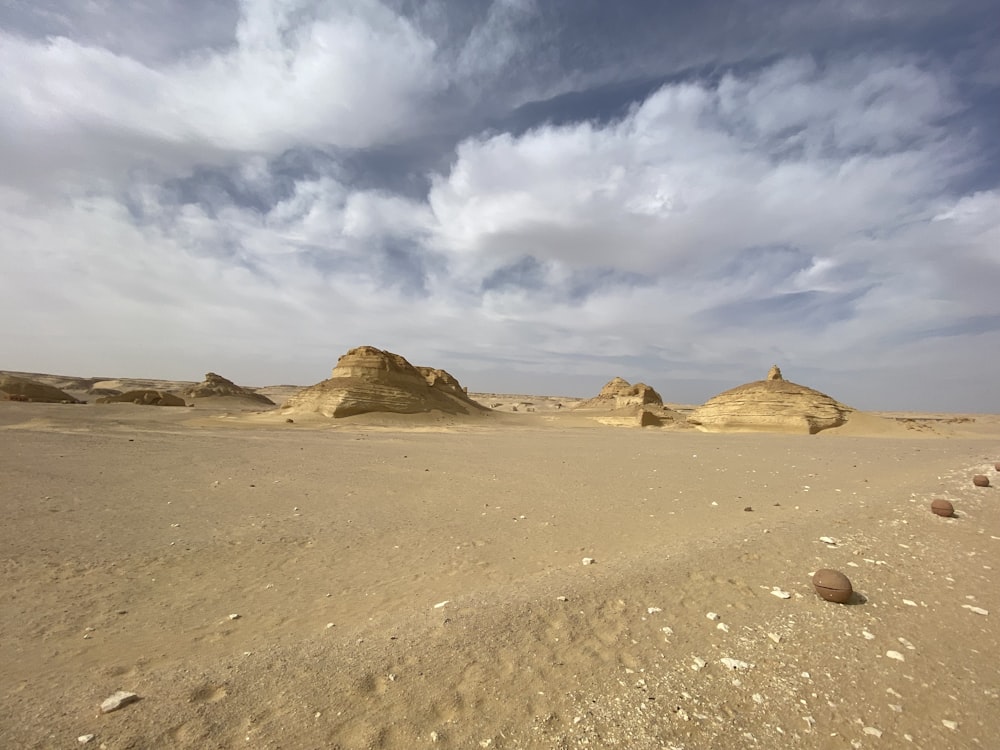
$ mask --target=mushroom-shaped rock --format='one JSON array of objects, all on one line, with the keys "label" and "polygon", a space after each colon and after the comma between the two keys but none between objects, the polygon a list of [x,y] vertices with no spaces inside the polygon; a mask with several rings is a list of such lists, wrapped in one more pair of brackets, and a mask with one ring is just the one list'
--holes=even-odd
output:
[{"label": "mushroom-shaped rock", "polygon": [[75,404],[80,402],[60,389],[37,381],[12,375],[0,374],[0,400],[40,402],[45,403],[68,403]]},{"label": "mushroom-shaped rock", "polygon": [[257,402],[263,405],[275,405],[271,399],[248,388],[239,386],[222,376],[212,372],[207,372],[204,381],[187,389],[184,394],[193,399],[219,397],[232,397],[245,399]]},{"label": "mushroom-shaped rock", "polygon": [[784,380],[780,368],[776,364],[771,366],[766,378],[768,380]]},{"label": "mushroom-shaped rock", "polygon": [[450,414],[471,414],[488,410],[469,398],[457,380],[445,371],[433,368],[416,368],[400,355],[368,346],[363,346],[351,350],[339,358],[330,378],[293,394],[282,406],[284,412],[313,412],[336,418],[375,412],[410,414],[438,411]]},{"label": "mushroom-shaped rock", "polygon": [[813,433],[843,425],[853,409],[818,391],[783,379],[771,378],[745,384],[716,395],[689,415],[687,420],[703,431],[712,432],[737,431],[764,431]]}]

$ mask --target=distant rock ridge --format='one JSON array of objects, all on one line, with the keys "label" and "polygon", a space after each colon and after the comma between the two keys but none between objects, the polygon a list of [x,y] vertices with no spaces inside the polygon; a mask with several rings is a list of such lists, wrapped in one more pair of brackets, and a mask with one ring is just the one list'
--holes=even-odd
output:
[{"label": "distant rock ridge", "polygon": [[579,409],[597,408],[608,409],[617,409],[636,405],[641,406],[650,405],[663,406],[662,397],[651,387],[643,383],[632,384],[620,377],[615,377],[604,386],[596,397],[582,402],[575,407]]},{"label": "distant rock ridge", "polygon": [[58,388],[30,379],[7,374],[0,374],[0,400],[48,403],[62,403],[77,404],[81,402]]},{"label": "distant rock ridge", "polygon": [[413,414],[435,411],[451,414],[470,414],[488,411],[485,407],[470,399],[458,380],[444,370],[427,367],[415,367],[400,355],[370,346],[363,346],[350,350],[338,359],[330,378],[293,394],[281,407],[284,412],[315,412],[328,417],[339,418],[374,412]]},{"label": "distant rock ridge", "polygon": [[734,431],[765,431],[814,433],[844,425],[853,409],[818,391],[783,379],[779,368],[775,364],[765,379],[741,385],[717,395],[693,411],[688,417],[689,422],[704,431],[713,432]]},{"label": "distant rock ridge", "polygon": [[186,389],[185,395],[194,399],[216,397],[236,397],[256,401],[264,405],[275,405],[271,399],[248,388],[237,385],[226,378],[213,372],[207,372],[204,381]]},{"label": "distant rock ridge", "polygon": [[187,405],[184,399],[172,393],[165,391],[146,389],[125,392],[117,395],[98,398],[96,403],[100,404],[123,403],[132,403],[140,405],[167,406],[183,407]]}]

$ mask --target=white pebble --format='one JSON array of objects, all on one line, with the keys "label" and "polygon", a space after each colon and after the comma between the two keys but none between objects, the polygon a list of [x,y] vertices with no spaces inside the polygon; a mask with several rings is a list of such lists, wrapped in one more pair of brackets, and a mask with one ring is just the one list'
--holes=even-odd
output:
[{"label": "white pebble", "polygon": [[77,739],[80,744],[84,744],[88,743],[94,739],[95,735],[93,734],[85,734],[77,737]]},{"label": "white pebble", "polygon": [[109,713],[140,699],[135,693],[119,690],[103,701],[101,705],[101,713]]},{"label": "white pebble", "polygon": [[819,538],[819,542],[820,541],[829,545],[836,545],[837,541],[833,538],[828,536],[824,536]]},{"label": "white pebble", "polygon": [[237,613],[232,613],[228,615],[228,619],[231,620],[235,620],[240,619],[241,615]]},{"label": "white pebble", "polygon": [[443,608],[445,606],[449,603],[450,603],[450,600],[445,600],[440,602],[433,605],[434,608],[437,609]]},{"label": "white pebble", "polygon": [[783,599],[787,599],[791,598],[791,593],[784,591],[777,587],[774,587],[770,593],[774,596]]},{"label": "white pebble", "polygon": [[768,633],[768,637],[776,644],[780,643],[781,637],[779,634],[773,633]]},{"label": "white pebble", "polygon": [[714,612],[709,612],[706,614],[706,618],[712,621],[716,621],[720,619],[720,615]]},{"label": "white pebble", "polygon": [[654,614],[662,612],[662,609],[658,607],[648,607],[647,609],[647,613],[650,614]]},{"label": "white pebble", "polygon": [[863,730],[864,734],[872,736],[879,738],[882,736],[882,731],[876,728],[872,727],[864,727]]},{"label": "white pebble", "polygon": [[866,630],[862,630],[862,636],[867,640],[871,640],[875,639],[875,635]]},{"label": "white pebble", "polygon": [[915,607],[918,605],[913,601],[908,599],[903,599],[902,601],[904,605]]},{"label": "white pebble", "polygon": [[900,652],[892,650],[886,651],[886,656],[891,659],[897,660],[901,662],[905,661],[904,656]]},{"label": "white pebble", "polygon": [[742,671],[750,669],[752,665],[744,661],[726,657],[720,658],[720,661],[723,665],[730,669]]},{"label": "white pebble", "polygon": [[730,629],[728,625],[728,624],[720,622],[716,626],[718,630],[728,633]]},{"label": "white pebble", "polygon": [[595,562],[594,558],[586,557],[582,559],[582,564],[585,565],[590,565],[594,563]]},{"label": "white pebble", "polygon": [[971,612],[985,616],[989,614],[988,610],[976,606],[968,605],[962,605],[962,607],[971,611]]},{"label": "white pebble", "polygon": [[674,635],[674,630],[669,626],[665,626],[661,628],[661,630],[665,635],[669,636]]},{"label": "white pebble", "polygon": [[699,657],[693,657],[693,663],[691,667],[693,671],[699,671],[706,666],[706,662]]},{"label": "white pebble", "polygon": [[947,728],[953,731],[957,730],[958,726],[958,722],[952,720],[942,719],[942,724]]}]

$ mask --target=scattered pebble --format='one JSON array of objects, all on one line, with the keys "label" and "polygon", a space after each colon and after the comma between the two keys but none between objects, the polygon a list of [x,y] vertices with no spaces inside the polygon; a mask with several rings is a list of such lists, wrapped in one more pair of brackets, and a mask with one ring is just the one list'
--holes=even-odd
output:
[{"label": "scattered pebble", "polygon": [[711,620],[712,621],[716,621],[721,619],[720,615],[714,612],[708,612],[706,615],[707,619]]},{"label": "scattered pebble", "polygon": [[791,598],[791,593],[784,591],[777,587],[774,587],[770,592],[772,595],[782,599],[787,599]]},{"label": "scattered pebble", "polygon": [[674,635],[674,630],[669,626],[665,626],[661,628],[661,630],[665,635],[669,636]]},{"label": "scattered pebble", "polygon": [[968,605],[962,605],[962,607],[971,611],[971,612],[985,616],[989,614],[988,610],[976,606]]},{"label": "scattered pebble", "polygon": [[863,728],[863,733],[878,738],[882,737],[882,731],[874,727],[867,726]]},{"label": "scattered pebble", "polygon": [[91,742],[95,738],[95,734],[85,734],[77,737],[77,739],[80,744],[85,744]]},{"label": "scattered pebble", "polygon": [[768,637],[776,644],[780,643],[781,639],[781,635],[774,633],[768,633]]},{"label": "scattered pebble", "polygon": [[595,558],[586,557],[582,559],[582,564],[585,565],[590,565],[595,563]]},{"label": "scattered pebble", "polygon": [[957,730],[958,726],[958,722],[952,720],[942,719],[942,724],[947,728],[953,731]]},{"label": "scattered pebble", "polygon": [[449,603],[450,603],[450,600],[446,600],[435,604],[433,608],[438,609],[442,608]]},{"label": "scattered pebble", "polygon": [[568,597],[564,596],[559,596],[558,595],[557,600],[561,602],[565,602],[568,601]]},{"label": "scattered pebble", "polygon": [[716,626],[718,630],[728,633],[730,629],[728,624],[720,622]]},{"label": "scattered pebble", "polygon": [[741,671],[750,669],[752,665],[744,661],[726,657],[720,658],[720,661],[723,665],[730,669]]},{"label": "scattered pebble", "polygon": [[653,614],[662,612],[662,609],[658,607],[648,607],[647,609],[647,613],[649,614]]},{"label": "scattered pebble", "polygon": [[691,667],[693,671],[699,671],[704,668],[707,664],[704,660],[699,657],[693,657],[693,663]]},{"label": "scattered pebble", "polygon": [[819,542],[820,541],[826,544],[837,546],[837,541],[833,538],[828,536],[824,536],[819,538]]},{"label": "scattered pebble", "polygon": [[913,600],[905,599],[901,600],[905,605],[914,607],[919,606]]},{"label": "scattered pebble", "polygon": [[131,692],[119,690],[103,701],[100,709],[102,713],[108,713],[119,709],[140,699],[137,694]]},{"label": "scattered pebble", "polygon": [[867,640],[871,640],[875,639],[875,635],[866,630],[862,630],[862,636]]},{"label": "scattered pebble", "polygon": [[896,661],[904,662],[905,658],[900,652],[892,650],[886,651],[886,656],[891,659],[898,660]]},{"label": "scattered pebble", "polygon": [[228,615],[228,619],[231,620],[236,620],[241,618],[241,615],[237,613],[232,613]]}]

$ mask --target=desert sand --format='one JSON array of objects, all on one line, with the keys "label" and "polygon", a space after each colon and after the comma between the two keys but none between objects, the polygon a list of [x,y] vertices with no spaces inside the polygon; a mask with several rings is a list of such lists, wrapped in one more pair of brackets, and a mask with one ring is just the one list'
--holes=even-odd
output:
[{"label": "desert sand", "polygon": [[[709,433],[673,426],[625,427],[564,397],[471,393],[487,410],[474,414],[364,415],[337,420],[211,397],[186,408],[94,403],[88,388],[127,391],[139,387],[182,393],[190,384],[105,379],[61,384],[88,405],[0,402],[0,463],[5,521],[0,530],[4,574],[0,618],[0,748],[686,748],[992,748],[1000,736],[1000,588],[1000,415],[860,414],[820,434]],[[858,595],[848,606],[825,602],[813,592],[810,576],[822,567],[848,574]],[[103,715],[100,703],[117,690],[133,691],[140,700]],[[957,518],[932,516],[928,505],[938,496],[953,501]],[[280,404],[297,389],[285,386],[256,389]],[[973,474],[988,474],[993,487],[973,487]],[[680,415],[695,405],[669,404]]]}]

